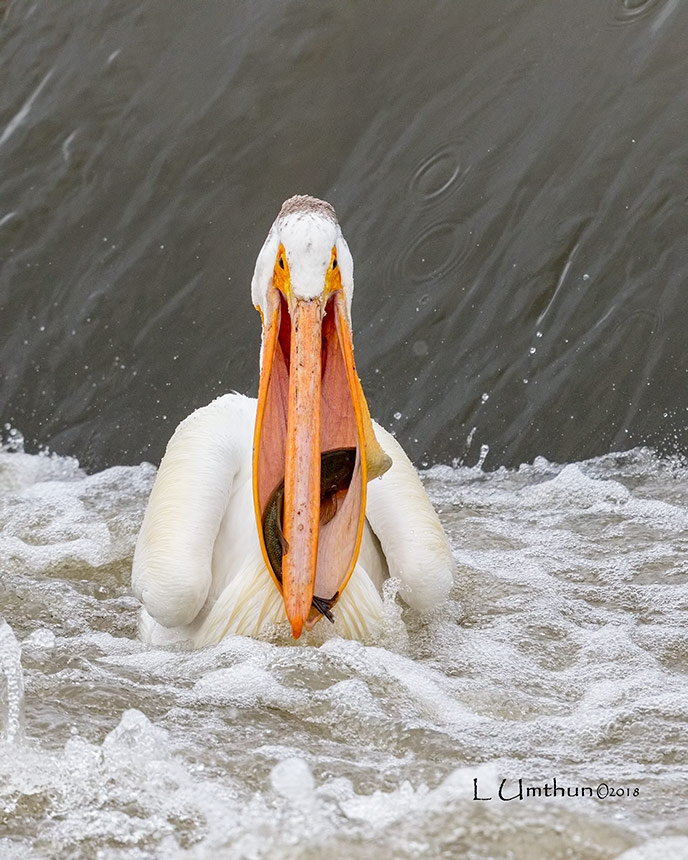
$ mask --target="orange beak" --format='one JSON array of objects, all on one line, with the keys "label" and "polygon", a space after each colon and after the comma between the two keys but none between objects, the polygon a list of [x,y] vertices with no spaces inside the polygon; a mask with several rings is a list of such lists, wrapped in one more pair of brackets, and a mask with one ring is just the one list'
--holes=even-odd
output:
[{"label": "orange beak", "polygon": [[322,297],[306,300],[275,290],[277,299],[271,318],[264,323],[263,354],[254,440],[253,467],[254,504],[260,542],[265,562],[283,596],[294,639],[299,637],[304,627],[310,630],[323,614],[332,620],[330,612],[348,582],[358,558],[365,516],[367,480],[383,473],[392,464],[375,439],[368,409],[354,365],[352,338],[344,296],[340,288],[324,292]]}]

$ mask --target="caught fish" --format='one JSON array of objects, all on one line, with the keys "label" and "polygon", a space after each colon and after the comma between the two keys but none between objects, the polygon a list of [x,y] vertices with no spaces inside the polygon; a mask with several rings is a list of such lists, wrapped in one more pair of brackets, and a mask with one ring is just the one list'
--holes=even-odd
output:
[{"label": "caught fish", "polygon": [[[320,520],[322,524],[329,522],[335,516],[337,509],[337,493],[349,488],[356,461],[356,448],[342,448],[321,453],[321,511]],[[284,496],[284,479],[277,486],[268,500],[263,517],[263,531],[266,549],[270,563],[277,579],[281,584],[282,578],[282,558],[289,548],[282,527]],[[339,595],[338,591],[332,598],[324,598],[313,595],[312,606],[334,624],[334,619],[331,610]]]}]

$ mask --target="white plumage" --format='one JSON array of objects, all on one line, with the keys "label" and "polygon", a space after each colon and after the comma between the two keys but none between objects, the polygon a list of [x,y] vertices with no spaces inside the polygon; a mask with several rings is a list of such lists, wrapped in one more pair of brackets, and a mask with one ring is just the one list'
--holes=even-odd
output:
[{"label": "white plumage", "polygon": [[[196,648],[218,642],[229,633],[258,636],[266,625],[287,624],[282,597],[273,582],[262,557],[253,514],[251,491],[251,459],[256,400],[235,393],[225,395],[188,416],[178,427],[168,445],[155,482],[136,547],[133,566],[132,589],[143,604],[139,633],[145,641],[155,644],[188,639]],[[451,588],[454,562],[442,527],[413,466],[396,440],[376,423],[376,437],[393,461],[391,470],[368,484],[367,524],[356,569],[334,610],[338,634],[363,641],[375,635],[382,620],[381,586],[388,575],[400,579],[402,599],[418,611],[428,611],[444,599]]]},{"label": "white plumage", "polygon": [[228,393],[183,420],[170,440],[154,485],[134,554],[132,588],[143,604],[140,627],[142,639],[154,643],[184,638],[198,647],[217,642],[230,633],[258,636],[288,620],[295,639],[334,612],[337,633],[362,640],[374,635],[382,619],[381,585],[388,575],[399,579],[401,597],[417,610],[428,610],[447,596],[455,567],[444,532],[410,461],[394,438],[371,420],[354,364],[350,314],[353,289],[353,261],[331,205],[312,197],[293,197],[284,204],[257,258],[251,293],[263,321],[259,401]]}]

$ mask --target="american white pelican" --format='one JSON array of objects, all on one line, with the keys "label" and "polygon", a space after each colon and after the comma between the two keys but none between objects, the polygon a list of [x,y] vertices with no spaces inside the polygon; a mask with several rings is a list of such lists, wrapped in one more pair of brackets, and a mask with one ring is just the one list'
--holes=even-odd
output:
[{"label": "american white pelican", "polygon": [[259,253],[252,282],[252,300],[262,316],[261,374],[257,401],[232,392],[186,417],[172,436],[156,477],[135,550],[132,578],[133,590],[143,604],[139,626],[142,639],[155,643],[185,638],[198,647],[220,641],[228,633],[258,636],[266,625],[289,621],[295,639],[326,615],[341,635],[364,640],[375,633],[382,617],[381,585],[387,576],[399,578],[401,597],[414,608],[425,612],[447,597],[455,565],[443,529],[410,461],[394,438],[371,419],[354,364],[350,314],[353,289],[353,260],[331,205],[305,195],[286,200]]}]

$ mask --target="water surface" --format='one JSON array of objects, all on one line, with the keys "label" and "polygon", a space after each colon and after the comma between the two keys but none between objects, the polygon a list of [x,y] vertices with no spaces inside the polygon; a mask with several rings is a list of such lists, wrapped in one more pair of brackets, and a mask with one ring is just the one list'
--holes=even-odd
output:
[{"label": "water surface", "polygon": [[23,431],[30,451],[43,444],[92,468],[158,460],[173,429],[186,414],[228,390],[256,393],[260,321],[249,300],[249,284],[255,257],[284,198],[308,192],[334,203],[357,263],[354,323],[358,367],[375,417],[396,429],[416,462],[476,464],[482,444],[490,445],[486,468],[531,462],[538,454],[563,463],[646,444],[670,452],[688,450],[685,287],[688,252],[688,87],[688,6],[675,0],[582,0],[578,3],[472,0],[385,5],[311,0],[231,4],[216,0],[171,6],[163,0],[111,0],[101,3],[13,0],[0,27],[0,348],[2,421]]},{"label": "water surface", "polygon": [[[688,857],[686,794],[688,499],[685,285],[688,254],[688,6],[676,0],[398,2],[394,5],[267,0],[257,4],[14,0],[0,4],[0,418],[7,444],[0,461],[0,854],[6,860],[281,858],[457,857],[466,860],[682,860]],[[355,643],[315,634],[304,645],[237,638],[196,653],[148,649],[136,639],[137,604],[129,588],[131,555],[158,460],[178,420],[228,389],[256,393],[260,322],[248,298],[254,258],[283,199],[295,193],[312,193],[334,203],[357,263],[354,320],[357,364],[373,415],[395,432],[424,473],[460,566],[451,600],[427,618],[402,609],[390,587],[380,641]],[[594,796],[501,801],[497,795],[551,784],[596,792]]]},{"label": "water surface", "polygon": [[[489,473],[476,469],[435,466],[423,476],[448,533],[460,569],[451,599],[428,617],[403,609],[388,589],[385,628],[378,641],[363,644],[340,639],[320,624],[305,644],[290,645],[287,624],[275,643],[230,636],[217,646],[194,652],[150,649],[136,639],[137,604],[128,587],[133,546],[154,471],[150,466],[116,467],[87,477],[71,459],[14,454],[0,455],[0,547],[4,620],[0,625],[0,714],[0,854],[11,860],[84,858],[287,858],[460,857],[469,860],[617,860],[681,860],[688,850],[687,799],[685,792],[687,696],[688,468],[641,449],[562,467],[540,459],[532,465]],[[516,795],[520,778],[525,789],[552,784],[594,788],[596,797],[498,799]]]}]

